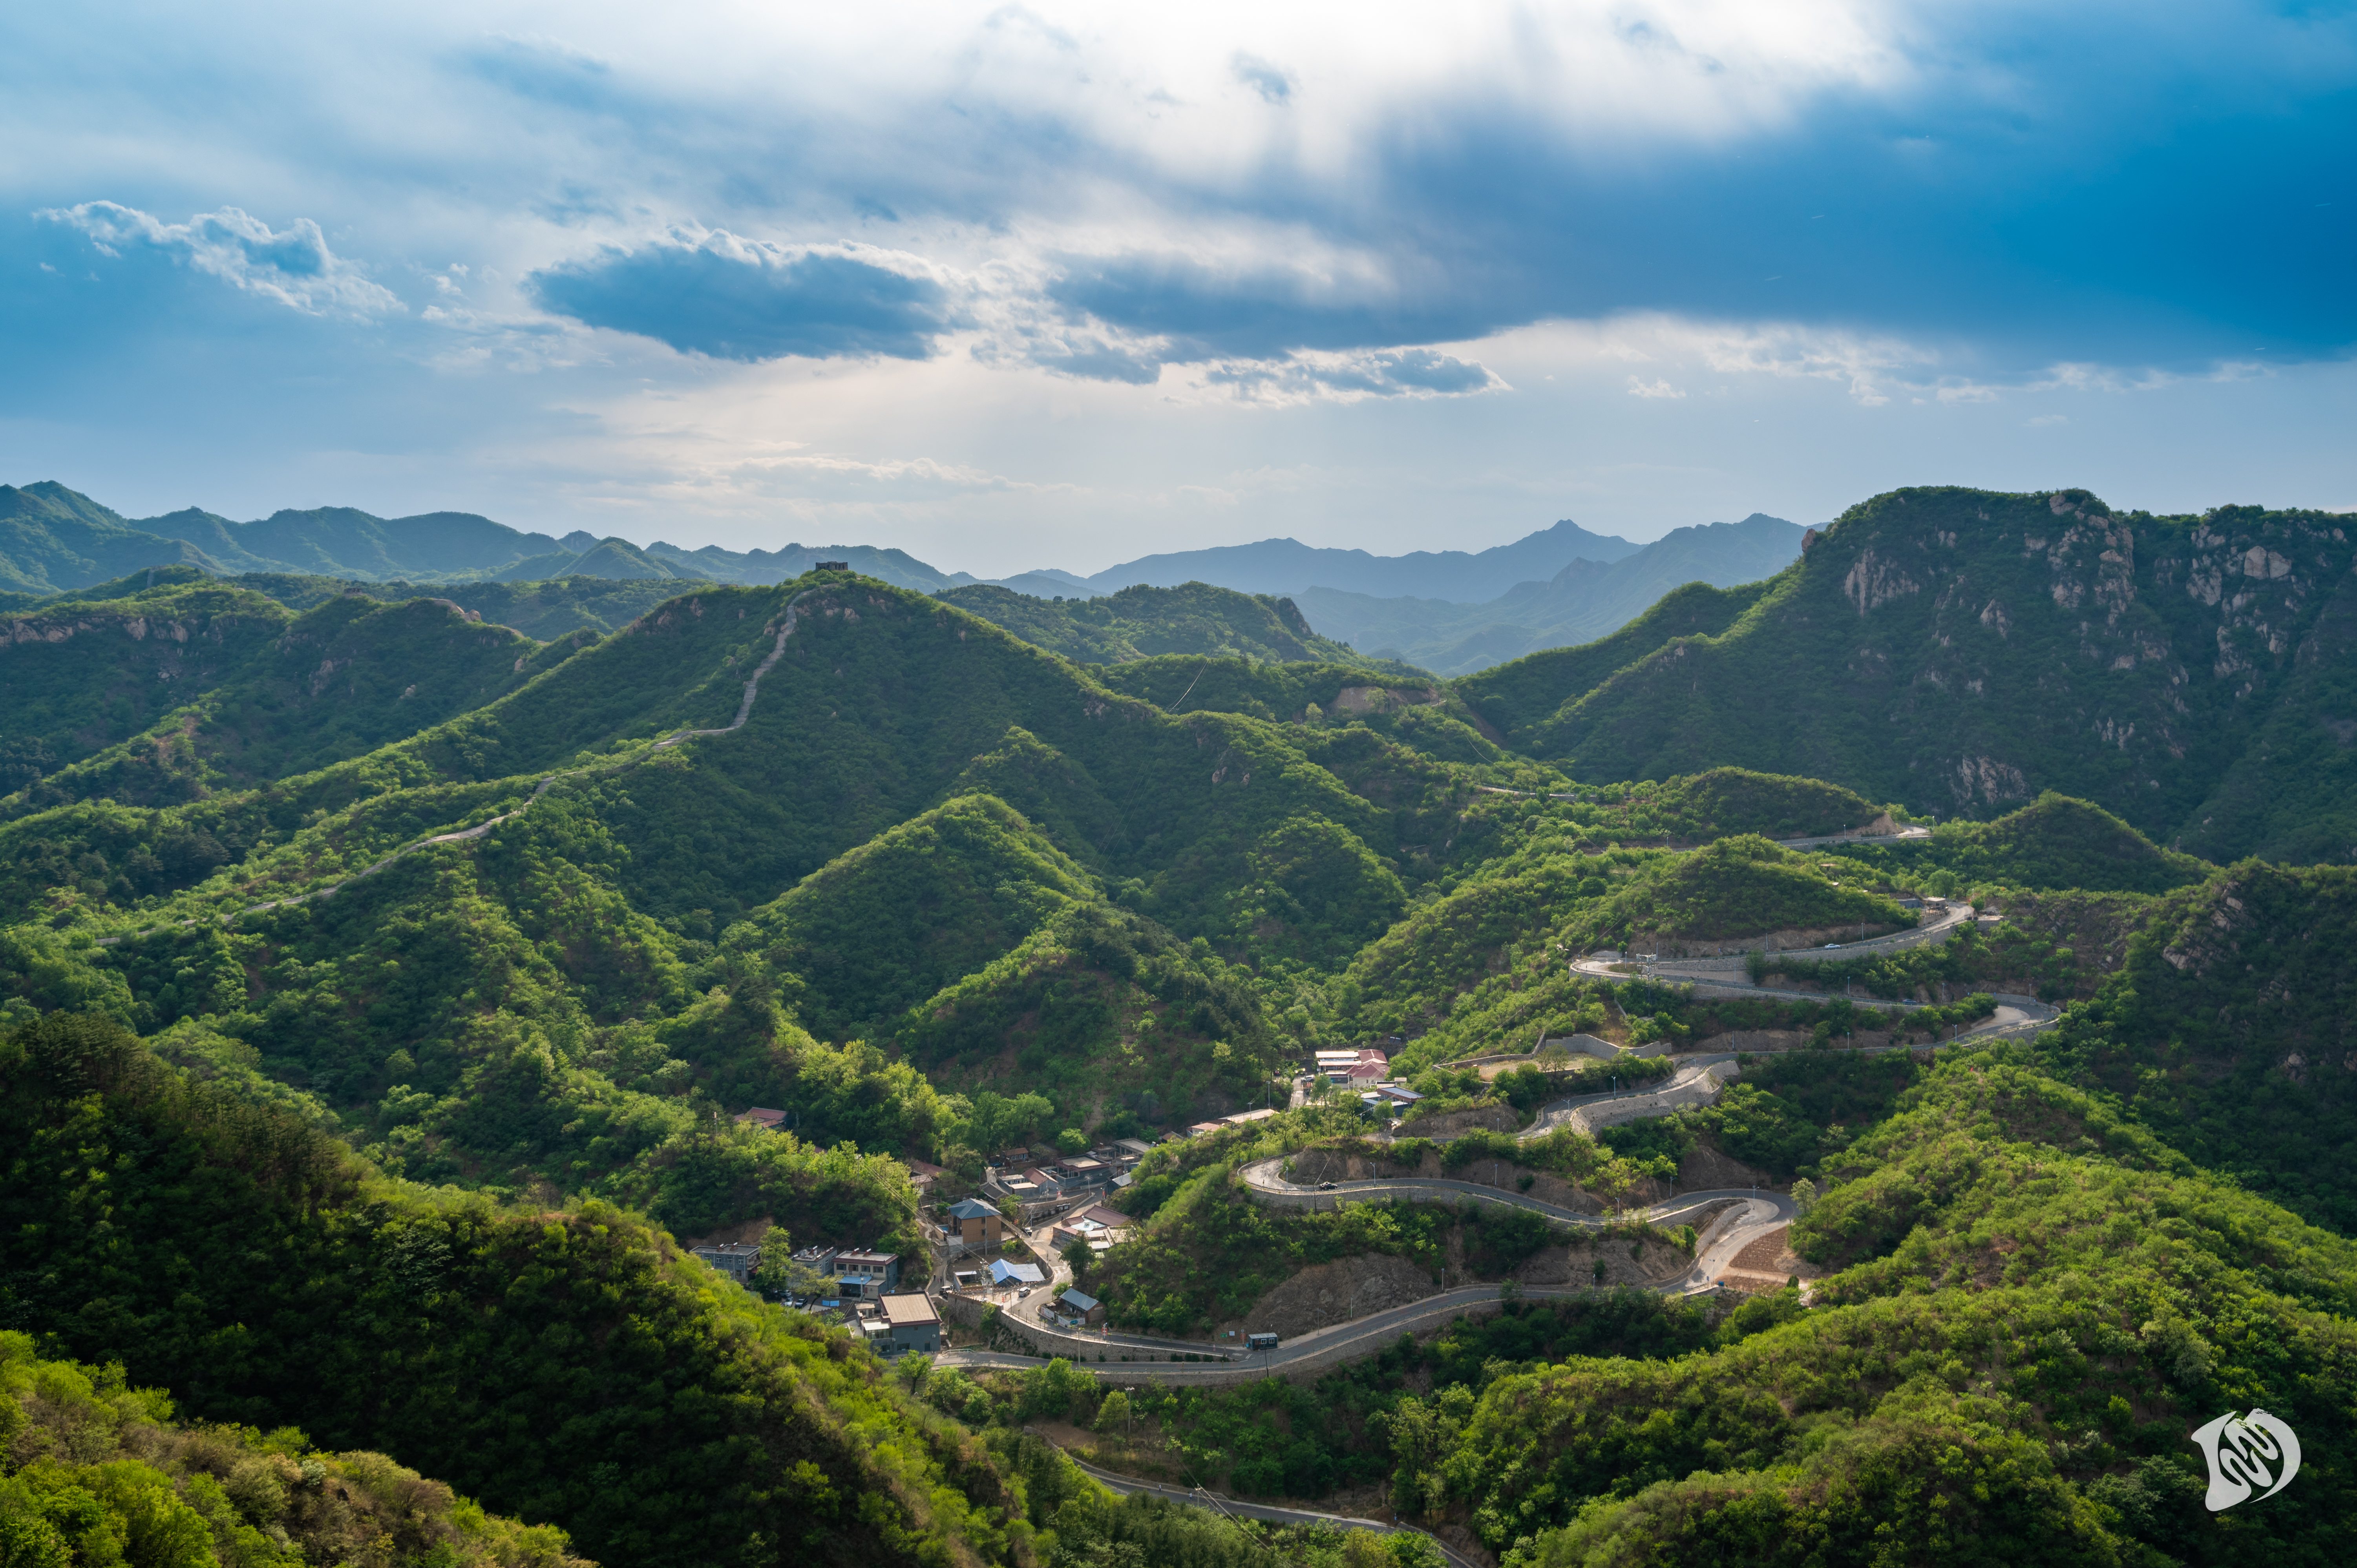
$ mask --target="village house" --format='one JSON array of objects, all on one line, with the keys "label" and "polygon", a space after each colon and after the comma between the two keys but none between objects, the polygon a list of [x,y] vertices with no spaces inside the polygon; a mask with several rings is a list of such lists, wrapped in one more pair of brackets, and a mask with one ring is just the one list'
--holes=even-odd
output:
[{"label": "village house", "polygon": [[944,1230],[949,1242],[961,1251],[995,1251],[1002,1244],[1006,1230],[1004,1218],[996,1208],[977,1198],[968,1197],[950,1206],[943,1213]]},{"label": "village house", "polygon": [[828,1246],[812,1245],[792,1253],[792,1262],[808,1274],[825,1280],[831,1290],[834,1281],[836,1258],[839,1249]]},{"label": "village house", "polygon": [[1102,1327],[1105,1321],[1105,1310],[1101,1301],[1074,1288],[1069,1288],[1060,1294],[1039,1305],[1039,1315],[1042,1322],[1052,1322],[1067,1326]]},{"label": "village house", "polygon": [[[870,1346],[888,1359],[909,1353],[938,1354],[942,1348],[941,1322],[931,1300],[923,1294],[889,1294],[881,1299],[876,1318],[863,1321],[862,1328]],[[867,1329],[867,1323],[878,1325],[876,1329]]]},{"label": "village house", "polygon": [[877,1299],[893,1292],[899,1283],[900,1262],[897,1255],[870,1251],[845,1251],[836,1253],[834,1263],[842,1299]]},{"label": "village house", "polygon": [[788,1113],[781,1109],[757,1107],[750,1108],[736,1116],[734,1121],[739,1125],[752,1125],[773,1131],[782,1130],[789,1122]]},{"label": "village house", "polygon": [[759,1265],[761,1255],[761,1248],[754,1243],[701,1243],[691,1248],[692,1254],[741,1285],[748,1284],[749,1275]]},{"label": "village house", "polygon": [[1084,1241],[1093,1251],[1103,1251],[1124,1240],[1135,1223],[1130,1217],[1099,1203],[1078,1211],[1058,1223],[1051,1234],[1052,1243],[1059,1251],[1075,1241]]}]

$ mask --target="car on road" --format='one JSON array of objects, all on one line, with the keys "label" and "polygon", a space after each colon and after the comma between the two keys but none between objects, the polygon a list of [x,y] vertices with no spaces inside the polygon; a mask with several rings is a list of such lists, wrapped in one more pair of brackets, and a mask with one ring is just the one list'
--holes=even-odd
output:
[{"label": "car on road", "polygon": [[1337,1184],[1331,1180],[1319,1183],[1317,1190],[1325,1191],[1336,1190]]}]

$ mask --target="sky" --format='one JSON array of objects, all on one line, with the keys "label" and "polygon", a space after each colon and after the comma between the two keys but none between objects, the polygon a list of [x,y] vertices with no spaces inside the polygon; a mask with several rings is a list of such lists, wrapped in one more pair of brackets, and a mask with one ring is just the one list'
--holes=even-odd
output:
[{"label": "sky", "polygon": [[517,526],[689,545],[884,544],[984,577],[1275,536],[1380,552],[1487,548],[1565,519],[1635,540],[1757,510],[1807,522],[1905,483],[2091,489],[2115,507],[2194,512],[2220,503],[2357,507],[2357,5],[1674,0],[1443,5],[789,4],[126,5],[9,7],[0,36],[0,483],[58,479],[135,518],[193,504],[241,520],[288,507],[476,510]]}]

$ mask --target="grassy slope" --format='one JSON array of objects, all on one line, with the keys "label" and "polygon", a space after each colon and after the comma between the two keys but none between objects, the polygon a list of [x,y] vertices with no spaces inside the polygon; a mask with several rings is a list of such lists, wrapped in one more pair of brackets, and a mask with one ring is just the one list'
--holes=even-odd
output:
[{"label": "grassy slope", "polygon": [[1529,742],[1589,777],[1660,777],[1717,762],[1831,779],[1921,811],[1992,815],[2052,788],[2099,803],[2155,837],[2190,830],[2206,798],[2248,748],[2294,675],[2298,650],[2348,571],[2352,549],[2323,515],[2223,509],[2206,519],[2115,518],[2083,491],[2050,498],[1937,489],[1892,492],[1849,510],[1724,636],[1672,645],[1580,698]]},{"label": "grassy slope", "polygon": [[729,932],[729,946],[759,950],[773,966],[799,976],[804,988],[800,1004],[803,1016],[824,1038],[864,1036],[960,977],[982,969],[1012,950],[1050,918],[1096,895],[1087,871],[1043,840],[1013,811],[989,796],[963,796],[909,820],[838,858],[747,918],[747,929]]}]

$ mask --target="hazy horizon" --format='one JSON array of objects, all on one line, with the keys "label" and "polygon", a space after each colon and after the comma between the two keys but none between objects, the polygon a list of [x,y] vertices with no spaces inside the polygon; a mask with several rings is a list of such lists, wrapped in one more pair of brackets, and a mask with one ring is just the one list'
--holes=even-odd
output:
[{"label": "hazy horizon", "polygon": [[198,504],[238,519],[330,503],[381,514],[473,510],[523,529],[743,549],[801,541],[883,544],[983,577],[1275,537],[1386,554],[1502,544],[1563,518],[1634,541],[1756,511],[1809,521],[1901,484],[2092,489],[2119,509],[2357,505],[2357,303],[2342,275],[2357,201],[2334,147],[2351,145],[2357,19],[2246,2],[2171,12],[1846,0],[1735,7],[1692,0],[1388,9],[1209,5],[1178,13],[941,3],[823,15],[500,3],[325,17],[256,0],[195,14],[112,4],[10,17],[0,120],[17,156],[0,170],[1,474],[59,480],[135,516]]}]

